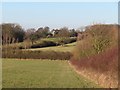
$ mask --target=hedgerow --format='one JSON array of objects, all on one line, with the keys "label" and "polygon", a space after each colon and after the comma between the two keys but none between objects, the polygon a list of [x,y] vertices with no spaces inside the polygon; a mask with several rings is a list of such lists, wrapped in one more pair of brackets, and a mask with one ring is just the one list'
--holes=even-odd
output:
[{"label": "hedgerow", "polygon": [[75,37],[76,38],[72,38],[68,37],[70,38],[58,38],[55,40],[50,40],[49,38],[47,39],[46,37],[46,40],[42,39],[44,40],[35,41],[37,42],[32,44],[29,42],[25,42],[16,44],[18,43],[15,44],[5,45],[2,46],[3,50],[4,48],[7,49],[5,48],[10,49],[15,49],[16,48],[20,49],[24,49],[28,48],[26,49],[33,48],[40,48],[45,47],[56,46],[70,43],[75,42],[76,42],[77,38]]},{"label": "hedgerow", "polygon": [[62,52],[48,51],[30,51],[16,50],[6,50],[8,51],[3,50],[2,54],[2,58],[11,58],[26,59],[44,59],[59,60],[69,60],[71,58],[72,54],[69,52]]}]

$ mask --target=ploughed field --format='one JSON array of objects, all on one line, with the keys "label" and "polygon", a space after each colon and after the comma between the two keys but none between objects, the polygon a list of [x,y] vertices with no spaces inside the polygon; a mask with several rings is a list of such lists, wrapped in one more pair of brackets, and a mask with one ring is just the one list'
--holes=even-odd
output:
[{"label": "ploughed field", "polygon": [[3,59],[2,64],[2,71],[3,69],[2,76],[2,84],[3,88],[88,88],[99,87],[96,84],[77,74],[70,66],[68,62],[69,61],[63,60],[64,61],[58,60],[37,60],[33,59],[29,60],[19,59]]}]

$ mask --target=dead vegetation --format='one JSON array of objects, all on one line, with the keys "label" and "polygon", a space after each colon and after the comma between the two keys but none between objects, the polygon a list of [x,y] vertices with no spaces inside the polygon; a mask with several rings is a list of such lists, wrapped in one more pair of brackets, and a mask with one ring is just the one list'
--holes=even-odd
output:
[{"label": "dead vegetation", "polygon": [[[118,26],[116,25],[107,25],[101,24],[99,25],[95,25],[87,27],[85,31],[81,34],[80,33],[80,38],[77,43],[76,48],[73,53],[73,57],[71,59],[70,63],[84,76],[89,78],[97,83],[102,86],[106,88],[117,88],[118,86]],[[79,39],[79,36],[78,37]]]}]

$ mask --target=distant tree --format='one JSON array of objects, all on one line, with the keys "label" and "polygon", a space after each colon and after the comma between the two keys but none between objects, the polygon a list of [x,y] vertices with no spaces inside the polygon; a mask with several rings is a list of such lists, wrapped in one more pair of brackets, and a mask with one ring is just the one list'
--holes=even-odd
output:
[{"label": "distant tree", "polygon": [[2,44],[8,44],[18,42],[22,42],[24,39],[25,33],[21,26],[19,24],[9,23],[3,23],[5,24],[1,24],[2,28]]},{"label": "distant tree", "polygon": [[34,28],[31,28],[26,31],[26,35],[25,39],[28,41],[32,41],[31,42],[33,45],[34,41],[38,40],[40,38],[38,34]]},{"label": "distant tree", "polygon": [[38,36],[44,38],[48,36],[50,34],[49,27],[45,26],[47,27],[42,28],[44,27],[37,28],[39,29],[35,32],[38,33]]},{"label": "distant tree", "polygon": [[25,39],[28,40],[30,39],[30,35],[35,33],[35,29],[33,28],[29,28],[31,29],[27,29],[25,33]]},{"label": "distant tree", "polygon": [[39,30],[35,31],[39,33],[43,31],[43,27],[41,27],[37,29]]},{"label": "distant tree", "polygon": [[75,30],[76,29],[71,29],[70,32],[70,37],[77,37],[77,33],[78,34]]},{"label": "distant tree", "polygon": [[44,28],[44,32],[47,32],[48,33],[50,28],[47,26],[45,27]]},{"label": "distant tree", "polygon": [[25,33],[21,26],[20,25],[16,25],[13,30],[13,34],[12,32],[13,38],[14,36],[16,40],[15,41],[15,42],[19,41],[17,42],[22,42],[24,39]]},{"label": "distant tree", "polygon": [[30,35],[30,39],[33,45],[34,41],[36,41],[39,37],[37,33],[35,33]]},{"label": "distant tree", "polygon": [[62,27],[64,28],[61,28],[57,35],[59,37],[70,37],[70,33],[67,27]]}]

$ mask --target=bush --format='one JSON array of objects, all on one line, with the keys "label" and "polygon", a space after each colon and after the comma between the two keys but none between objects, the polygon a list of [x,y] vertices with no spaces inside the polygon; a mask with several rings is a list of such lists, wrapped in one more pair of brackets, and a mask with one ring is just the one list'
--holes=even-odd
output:
[{"label": "bush", "polygon": [[39,43],[34,43],[36,44],[31,45],[31,48],[39,48],[52,46],[61,45],[71,43],[76,41],[76,38],[60,38],[56,41],[50,41],[46,40]]},{"label": "bush", "polygon": [[[81,34],[79,34],[78,38],[82,36],[87,35],[87,36],[82,39],[79,40],[74,51],[73,56],[71,59],[71,63],[80,71],[86,76],[89,78],[90,76],[90,79],[94,79],[96,82],[101,84],[102,85],[108,83],[110,84],[106,86],[112,87],[110,86],[116,86],[118,82],[117,83],[118,67],[118,39],[117,34],[118,30],[116,25],[93,25],[88,28]],[[103,79],[104,78],[101,83],[101,75]],[[85,72],[82,72],[83,71]],[[89,77],[88,76],[89,74]],[[116,83],[113,83],[114,82]]]},{"label": "bush", "polygon": [[74,42],[76,42],[77,38],[76,37],[72,38],[73,37],[69,38],[63,37],[62,38],[58,38],[60,39],[55,43],[58,45],[62,45]]},{"label": "bush", "polygon": [[11,58],[26,59],[44,59],[59,60],[69,60],[71,58],[72,54],[69,52],[62,52],[48,51],[29,51],[15,50],[11,50],[7,51],[3,50],[2,57],[5,58]]},{"label": "bush", "polygon": [[84,57],[79,60],[73,59],[75,60],[71,60],[71,62],[80,68],[84,68],[89,69],[90,68],[96,71],[104,73],[103,72],[111,71],[109,72],[113,73],[111,72],[116,72],[117,73],[118,64],[117,61],[118,53],[118,49],[116,45],[115,47],[111,47],[111,48],[105,51],[95,55],[93,55],[89,57]]},{"label": "bush", "polygon": [[41,43],[39,43],[31,45],[31,48],[36,48],[47,47],[52,46],[56,46],[56,43],[55,43],[51,41],[44,41]]},{"label": "bush", "polygon": [[117,30],[118,30],[116,25],[95,25],[91,26],[88,28],[83,32],[81,33],[83,34],[78,35],[78,38],[82,36],[82,35],[86,35],[88,36],[83,39],[78,41],[77,46],[76,44],[76,49],[74,51],[74,57],[75,55],[76,59],[80,59],[82,57],[90,57],[91,55],[95,55],[105,51],[106,49],[111,47],[112,46],[117,44]]},{"label": "bush", "polygon": [[63,42],[64,44],[73,43],[71,42],[76,42],[76,38],[66,38],[68,39],[64,39]]},{"label": "bush", "polygon": [[2,48],[13,49],[17,48],[18,49],[23,49],[28,48],[26,49],[31,48],[40,48],[45,47],[56,46],[66,44],[71,43],[76,41],[76,38],[57,38],[53,39],[52,37],[53,40],[47,38],[39,41],[36,41],[36,43],[32,44],[30,42],[26,42],[13,44],[7,45],[3,45]]}]

